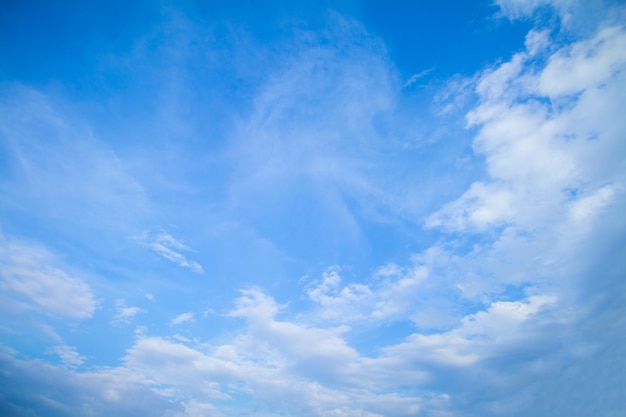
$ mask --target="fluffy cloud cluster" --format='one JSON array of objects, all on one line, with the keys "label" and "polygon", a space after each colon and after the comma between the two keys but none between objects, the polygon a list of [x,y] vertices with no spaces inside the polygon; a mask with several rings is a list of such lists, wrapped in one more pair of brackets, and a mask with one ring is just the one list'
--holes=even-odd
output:
[{"label": "fluffy cloud cluster", "polygon": [[[141,337],[129,351],[125,361],[125,368],[134,375],[144,375],[147,382],[156,390],[172,397],[191,396],[196,399],[213,397],[214,401],[236,400],[242,392],[252,396],[268,410],[267,415],[279,415],[268,412],[280,404],[280,408],[297,415],[312,416],[331,415],[354,416],[409,415],[419,410],[446,405],[446,396],[435,395],[427,398],[386,393],[396,387],[395,375],[401,373],[402,361],[397,358],[366,358],[348,345],[342,335],[348,328],[323,328],[276,319],[280,308],[271,297],[259,290],[251,289],[242,292],[229,315],[246,319],[247,329],[228,344],[220,345],[205,344],[190,346],[162,337]],[[401,383],[408,384],[424,380],[425,375],[419,372],[406,372]]]},{"label": "fluffy cloud cluster", "polygon": [[459,231],[480,230],[493,226],[512,225],[529,231],[541,229],[564,220],[563,215],[570,216],[575,223],[589,219],[606,205],[624,185],[621,164],[623,159],[622,134],[626,126],[615,113],[624,103],[624,71],[626,39],[624,31],[621,27],[608,27],[601,30],[592,38],[548,52],[546,48],[553,48],[546,38],[546,33],[530,32],[527,38],[527,50],[514,56],[512,60],[484,74],[476,87],[482,104],[468,114],[468,125],[479,129],[474,145],[477,152],[485,156],[490,182],[477,182],[460,198],[429,218],[426,225]]}]

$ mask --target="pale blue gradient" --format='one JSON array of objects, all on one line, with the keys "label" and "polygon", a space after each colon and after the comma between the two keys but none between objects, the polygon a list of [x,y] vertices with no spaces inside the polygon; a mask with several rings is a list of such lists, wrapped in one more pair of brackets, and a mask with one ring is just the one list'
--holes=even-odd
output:
[{"label": "pale blue gradient", "polygon": [[626,105],[626,11],[619,1],[499,0],[492,2],[341,1],[337,2],[139,2],[11,2],[0,6],[0,410],[2,416],[386,416],[621,416],[626,385],[624,301],[626,182],[626,123],[620,112]]}]

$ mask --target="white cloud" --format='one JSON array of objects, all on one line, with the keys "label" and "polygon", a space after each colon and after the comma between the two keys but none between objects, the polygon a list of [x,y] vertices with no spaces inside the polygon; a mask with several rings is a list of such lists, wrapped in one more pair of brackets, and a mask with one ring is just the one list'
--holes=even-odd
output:
[{"label": "white cloud", "polygon": [[592,39],[584,40],[562,48],[556,53],[550,56],[548,64],[539,76],[538,85],[538,93],[553,98],[558,98],[564,95],[572,95],[589,89],[602,87],[613,79],[619,72],[623,72],[626,61],[626,39],[624,27],[609,27],[601,29]]},{"label": "white cloud", "polygon": [[413,302],[413,299],[419,288],[421,283],[428,277],[428,270],[422,266],[417,266],[404,271],[403,270],[401,275],[394,277],[397,279],[389,280],[385,280],[382,288],[377,291],[378,300],[375,305],[375,309],[372,313],[372,317],[377,318],[383,318],[406,314]]},{"label": "white cloud", "polygon": [[361,284],[350,284],[340,288],[341,278],[338,268],[329,268],[328,272],[323,272],[321,280],[310,283],[307,287],[305,291],[308,297],[313,301],[320,304],[326,308],[332,308],[332,304],[347,304],[355,302],[357,303],[371,295],[371,291],[368,286]]},{"label": "white cloud", "polygon": [[[257,408],[272,410],[279,403],[287,410],[298,415],[311,416],[342,415],[351,416],[405,415],[436,406],[445,407],[447,398],[436,394],[425,397],[387,393],[400,383],[424,381],[425,375],[416,369],[408,370],[398,368],[403,362],[395,358],[370,359],[362,356],[341,337],[349,328],[322,328],[275,319],[282,309],[269,295],[257,290],[251,289],[243,291],[230,315],[245,318],[247,323],[244,331],[225,344],[188,346],[184,340],[159,337],[142,337],[128,350],[124,366],[132,375],[141,375],[152,388],[167,395],[175,397],[182,394],[206,405],[206,399],[229,401],[231,396],[251,395],[257,402]],[[396,380],[398,373],[402,375],[401,381]]]},{"label": "white cloud", "polygon": [[[414,185],[423,180],[422,171],[415,160],[424,157],[415,150],[423,133],[410,111],[397,111],[398,92],[402,87],[383,44],[367,33],[362,25],[352,20],[332,14],[324,31],[320,33],[298,30],[283,49],[291,52],[287,57],[272,50],[270,55],[275,62],[256,96],[249,116],[241,120],[233,137],[232,155],[235,171],[229,186],[229,210],[256,229],[264,237],[271,234],[272,243],[295,258],[308,256],[311,248],[321,252],[342,251],[364,243],[363,221],[413,223],[416,215],[425,206],[424,189]],[[285,232],[285,218],[290,218],[295,212],[299,217],[298,223]],[[385,158],[392,155],[394,159],[393,167]],[[269,232],[270,226],[281,233]],[[310,39],[317,39],[313,48]]]},{"label": "white cloud", "polygon": [[[228,396],[220,391],[220,385],[215,380],[229,381],[227,378],[236,366],[222,360],[208,356],[183,344],[170,341],[164,338],[156,337],[141,337],[128,351],[125,360],[126,366],[130,372],[143,378],[144,382],[163,394],[175,396],[183,394],[197,398],[205,397],[212,398],[228,398]],[[176,391],[171,392],[172,388]]]},{"label": "white cloud", "polygon": [[[450,233],[445,241],[436,245],[438,255],[428,259],[428,252],[418,256],[430,270],[429,282],[440,282],[428,294],[454,300],[454,306],[467,301],[483,306],[476,313],[464,314],[457,325],[441,319],[448,329],[430,334],[415,333],[400,345],[384,348],[387,354],[406,358],[407,364],[416,364],[435,370],[431,375],[453,390],[443,379],[457,377],[457,399],[464,398],[468,407],[458,415],[496,415],[559,414],[591,415],[614,412],[620,407],[611,382],[620,372],[596,378],[604,387],[593,394],[568,382],[567,391],[551,388],[565,382],[560,373],[572,375],[579,384],[588,379],[582,374],[601,375],[604,364],[592,365],[598,349],[615,352],[614,345],[623,343],[623,336],[608,332],[599,337],[579,334],[582,326],[604,328],[606,309],[620,315],[623,298],[618,270],[623,270],[623,262],[614,257],[623,250],[626,227],[621,218],[626,205],[624,164],[626,153],[623,141],[626,124],[621,114],[626,105],[626,33],[621,26],[610,25],[577,33],[571,45],[558,44],[544,31],[532,31],[527,37],[526,50],[513,56],[511,60],[481,73],[475,89],[480,103],[467,114],[468,126],[476,130],[473,150],[486,160],[487,178],[473,183],[465,193],[430,216],[425,225]],[[530,13],[539,2],[507,2],[511,13]],[[416,323],[430,325],[427,312],[441,313],[436,303],[414,313]],[[611,300],[611,307],[599,308],[597,299]],[[485,405],[468,405],[478,397]],[[553,390],[554,395],[542,396],[542,390]],[[559,346],[556,339],[569,341]],[[572,361],[572,366],[563,366],[564,361]]]},{"label": "white cloud", "polygon": [[420,79],[426,76],[432,72],[433,70],[434,72],[435,67],[431,67],[431,68],[426,69],[414,74],[408,79],[404,85],[404,88],[408,87],[412,85]]},{"label": "white cloud", "polygon": [[[339,362],[352,359],[356,356],[356,352],[345,343],[339,336],[342,332],[347,331],[346,326],[328,330],[309,328],[288,322],[275,321],[274,317],[280,309],[270,297],[258,290],[246,290],[236,302],[236,308],[229,314],[235,317],[243,317],[251,323],[250,327],[251,335],[285,353],[284,357],[298,362],[298,366],[305,366],[312,371],[316,371],[314,363],[318,360],[325,362]],[[332,371],[330,368],[324,371]]]},{"label": "white cloud", "polygon": [[149,238],[149,245],[152,250],[160,256],[182,267],[187,268],[193,272],[198,273],[203,273],[204,271],[201,265],[195,261],[187,259],[180,251],[194,251],[168,233],[164,232],[161,232]]},{"label": "white cloud", "polygon": [[462,319],[461,325],[446,333],[431,336],[415,335],[408,339],[409,344],[415,339],[419,345],[424,346],[431,352],[432,360],[464,364],[472,363],[490,356],[504,343],[523,341],[529,335],[519,329],[523,324],[531,320],[542,308],[546,308],[555,303],[556,299],[550,296],[531,296],[527,300],[511,302],[505,302],[501,301],[492,303],[487,310],[468,315]]},{"label": "white cloud", "polygon": [[[548,296],[531,296],[524,300],[512,302],[494,302],[486,310],[465,316],[458,327],[444,333],[429,335],[414,334],[399,344],[386,347],[373,357],[365,357],[349,346],[344,337],[347,328],[321,328],[275,318],[282,310],[271,297],[258,290],[245,290],[236,302],[231,316],[246,318],[246,330],[227,344],[188,346],[159,337],[140,338],[129,351],[125,361],[130,373],[144,376],[156,390],[169,389],[188,395],[227,399],[237,392],[251,394],[262,404],[282,404],[285,409],[300,415],[323,416],[327,415],[370,416],[378,415],[401,416],[419,412],[430,415],[436,411],[448,412],[452,404],[449,395],[429,391],[429,387],[440,385],[438,366],[465,369],[471,365],[498,357],[505,350],[520,344],[533,343],[538,336],[532,329],[539,323],[550,323],[552,318],[544,313],[550,311],[556,300]],[[418,392],[401,396],[387,393],[410,386],[419,387]]]},{"label": "white cloud", "polygon": [[[476,90],[481,100],[480,105],[468,114],[468,125],[480,128],[474,143],[476,151],[486,158],[490,181],[476,182],[462,197],[431,216],[426,222],[427,226],[460,231],[509,224],[528,229],[542,227],[551,222],[560,221],[564,205],[592,194],[604,186],[621,187],[624,178],[619,178],[619,156],[624,150],[619,146],[620,132],[626,127],[617,113],[624,104],[626,68],[626,33],[621,29],[613,27],[601,30],[589,40],[583,40],[548,54],[546,67],[537,69],[531,62],[533,53],[539,53],[535,43],[532,51],[517,53],[511,61],[483,74]],[[593,77],[579,75],[579,71],[594,71]],[[565,194],[566,189],[577,190],[575,197]],[[603,172],[598,172],[598,166],[603,166]]]},{"label": "white cloud", "polygon": [[128,325],[134,318],[137,314],[144,311],[140,308],[135,306],[131,307],[127,307],[124,300],[120,299],[115,302],[116,309],[116,313],[113,320],[113,324],[121,324]]},{"label": "white cloud", "polygon": [[11,384],[3,384],[3,394],[0,406],[7,415],[27,416],[36,415],[61,415],[73,417],[89,416],[100,417],[114,415],[122,417],[138,415],[160,417],[174,414],[182,409],[178,403],[169,401],[142,386],[138,378],[130,374],[109,369],[101,369],[97,372],[79,372],[50,365],[38,360],[20,360],[8,355],[0,354],[0,364],[6,375],[11,375]]},{"label": "white cloud", "polygon": [[328,271],[323,273],[321,280],[314,280],[308,283],[304,290],[309,299],[318,305],[316,311],[319,319],[346,323],[368,321],[381,321],[398,319],[411,312],[414,307],[413,301],[421,286],[428,276],[428,270],[422,265],[415,265],[411,267],[402,267],[392,263],[380,268],[365,282],[343,284],[339,268],[331,267]]},{"label": "white cloud", "polygon": [[589,219],[589,217],[595,214],[610,203],[615,192],[612,187],[606,186],[599,189],[593,194],[583,197],[571,203],[570,212],[571,215],[575,221],[584,221]]},{"label": "white cloud", "polygon": [[23,242],[4,236],[0,236],[0,290],[5,308],[11,306],[16,309],[38,310],[55,317],[62,317],[72,319],[86,319],[92,317],[96,304],[92,290],[84,281],[68,274],[60,267],[61,263],[57,257],[42,246]]},{"label": "white cloud", "polygon": [[78,117],[76,112],[70,114],[62,110],[65,106],[60,104],[55,97],[19,84],[5,84],[0,90],[2,101],[0,105],[0,147],[8,158],[7,172],[11,174],[0,185],[0,200],[7,208],[18,205],[34,218],[50,218],[57,225],[59,233],[73,232],[82,238],[82,244],[88,247],[95,246],[100,239],[93,239],[95,230],[105,236],[112,232],[135,233],[145,214],[146,201],[143,188],[129,173],[119,156],[95,137],[90,126]]},{"label": "white cloud", "polygon": [[191,400],[182,404],[184,410],[174,415],[174,417],[195,417],[218,416],[224,415],[218,411],[217,411],[216,407],[209,403]]},{"label": "white cloud", "polygon": [[[439,243],[413,257],[410,265],[385,264],[363,282],[345,282],[338,268],[330,268],[303,290],[316,307],[293,317],[268,294],[258,289],[244,290],[225,320],[243,319],[242,331],[219,335],[205,343],[179,335],[149,335],[148,329],[140,326],[119,367],[81,373],[1,355],[2,367],[17,377],[2,399],[13,404],[46,403],[48,407],[63,406],[63,415],[145,415],[166,416],[231,415],[396,417],[412,415],[436,416],[617,415],[623,410],[623,374],[624,260],[624,151],[625,65],[615,46],[623,43],[624,31],[612,28],[566,48],[551,44],[547,32],[530,32],[526,51],[480,75],[476,91],[481,103],[468,114],[468,124],[478,132],[474,142],[476,152],[486,159],[487,176],[427,220],[426,225],[455,233],[438,235]],[[242,184],[235,184],[234,194],[249,186],[269,193],[277,178],[325,175],[336,180],[349,173],[354,184],[368,188],[359,167],[342,164],[349,152],[328,156],[315,140],[305,141],[304,150],[289,142],[300,126],[291,126],[283,133],[277,120],[290,120],[294,101],[308,98],[317,81],[302,90],[308,92],[290,100],[292,92],[311,75],[323,77],[324,67],[314,59],[290,67],[263,92],[246,133],[263,132],[247,141],[258,146],[240,150],[253,165]],[[181,254],[190,249],[164,231],[148,239],[150,247],[161,257],[200,273],[203,267]],[[389,334],[364,354],[353,339],[374,334],[383,321],[419,325],[408,337],[384,346]],[[358,95],[333,107],[358,134],[358,122],[375,114],[381,103],[368,103]],[[69,367],[80,365],[83,358],[72,348],[62,344],[54,349]],[[35,301],[30,291],[20,293],[3,281],[3,290],[24,295],[29,303],[47,311],[61,308],[55,303]],[[335,125],[316,112],[309,125],[331,135]],[[92,305],[71,307],[67,316],[93,315],[93,296],[82,286]],[[119,303],[116,318],[130,320],[141,310]],[[49,395],[36,397],[25,386],[59,387]],[[567,72],[556,82],[551,71],[581,65],[584,69]],[[194,319],[189,311],[170,320],[172,326]],[[527,5],[511,1],[512,13],[529,13]],[[60,281],[76,291],[77,281],[62,273]],[[359,66],[360,81],[377,78]],[[598,73],[586,78],[584,66],[598,66]],[[358,92],[354,86],[330,82],[330,86]],[[350,214],[341,201],[337,212]],[[339,77],[354,81],[349,70]],[[361,326],[354,333],[345,323]],[[350,108],[353,99],[364,107]]]},{"label": "white cloud", "polygon": [[517,19],[531,15],[539,8],[543,6],[551,6],[553,7],[562,14],[568,14],[570,10],[576,1],[577,0],[495,0],[495,4],[499,6],[501,10],[501,14],[511,19]]},{"label": "white cloud", "polygon": [[488,185],[477,182],[455,202],[449,204],[426,220],[425,227],[435,227],[442,226],[451,230],[463,230],[470,226],[477,229],[482,230],[488,227],[500,225],[510,220],[515,214],[514,194],[506,188],[496,184]]},{"label": "white cloud", "polygon": [[192,321],[194,317],[194,314],[190,312],[186,312],[188,313],[183,313],[177,316],[170,321],[171,326],[172,325],[178,325],[185,322]]},{"label": "white cloud", "polygon": [[76,348],[69,346],[65,344],[62,344],[48,349],[48,353],[53,354],[57,354],[60,358],[63,364],[67,367],[71,369],[78,367],[84,363],[85,357],[81,356],[76,350]]}]

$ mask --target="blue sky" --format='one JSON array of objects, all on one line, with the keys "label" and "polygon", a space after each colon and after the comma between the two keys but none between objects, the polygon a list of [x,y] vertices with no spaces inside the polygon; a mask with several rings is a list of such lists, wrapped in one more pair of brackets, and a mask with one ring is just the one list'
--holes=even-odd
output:
[{"label": "blue sky", "polygon": [[339,417],[470,416],[622,416],[626,383],[626,143],[626,10],[620,1],[522,0],[416,2],[394,1],[262,2],[228,1],[47,2],[30,0],[0,4],[0,413],[4,416],[335,416]]}]

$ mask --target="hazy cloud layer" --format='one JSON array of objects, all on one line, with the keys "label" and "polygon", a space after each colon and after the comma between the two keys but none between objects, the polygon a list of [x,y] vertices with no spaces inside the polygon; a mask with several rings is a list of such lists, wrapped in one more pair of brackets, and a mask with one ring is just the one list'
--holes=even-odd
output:
[{"label": "hazy cloud layer", "polygon": [[81,279],[69,275],[61,269],[62,262],[57,257],[42,246],[24,242],[4,236],[0,236],[0,242],[1,248],[0,257],[1,296],[3,300],[4,309],[14,313],[22,311],[35,310],[57,317],[61,317],[69,319],[86,319],[92,316],[96,307],[96,301],[90,287]]}]

